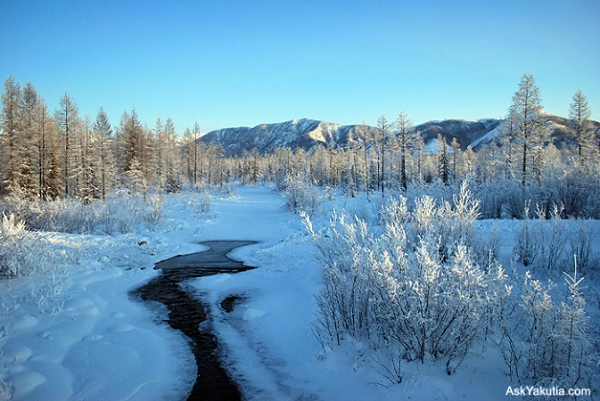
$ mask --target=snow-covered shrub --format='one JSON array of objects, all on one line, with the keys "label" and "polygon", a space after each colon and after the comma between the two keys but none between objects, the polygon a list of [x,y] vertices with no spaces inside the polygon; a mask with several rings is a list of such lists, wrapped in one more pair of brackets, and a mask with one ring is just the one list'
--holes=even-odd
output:
[{"label": "snow-covered shrub", "polygon": [[144,210],[143,211],[144,204],[143,199],[138,195],[134,196],[131,196],[118,202],[121,206],[117,219],[120,233],[132,233],[137,225],[142,219]]},{"label": "snow-covered shrub", "polygon": [[325,288],[317,297],[319,308],[317,330],[321,335],[327,334],[339,344],[342,337],[346,333],[353,337],[358,338],[367,335],[373,323],[370,319],[370,310],[372,305],[369,299],[369,290],[372,282],[369,260],[372,255],[375,244],[364,221],[341,214],[335,213],[332,218],[329,232],[325,241],[315,236],[315,243],[319,250],[319,258],[323,265],[322,275]]},{"label": "snow-covered shrub", "polygon": [[573,229],[568,236],[568,255],[574,255],[577,261],[578,269],[581,272],[587,272],[596,269],[600,266],[600,256],[593,248],[595,237],[591,223],[589,220],[580,220],[573,221],[574,225]]},{"label": "snow-covered shrub", "polygon": [[534,233],[534,239],[538,244],[538,254],[534,264],[537,268],[544,269],[548,271],[555,271],[562,267],[566,260],[564,253],[567,242],[567,234],[564,220],[562,220],[561,216],[563,209],[555,204],[550,214],[550,220],[546,219],[546,211],[538,209],[537,213],[538,217]]},{"label": "snow-covered shrub", "polygon": [[483,334],[494,311],[498,292],[505,278],[504,272],[498,263],[492,263],[484,269],[475,260],[471,251],[478,205],[465,185],[454,199],[454,205],[445,202],[439,207],[429,195],[417,199],[414,212],[408,211],[406,198],[392,199],[380,209],[380,227],[369,226],[365,221],[342,212],[333,215],[327,234],[315,235],[309,220],[306,225],[315,242],[323,268],[324,287],[317,296],[317,320],[314,331],[323,345],[330,347],[347,336],[359,341],[369,340],[374,346],[398,349],[404,359],[425,361],[428,357],[444,360],[449,374],[461,363],[473,345]]},{"label": "snow-covered shrub", "polygon": [[528,266],[532,264],[536,258],[539,250],[539,243],[535,240],[534,235],[535,235],[533,226],[534,222],[530,218],[530,203],[526,202],[523,215],[524,215],[520,228],[515,235],[515,243],[514,252],[522,262],[524,266]]},{"label": "snow-covered shrub", "polygon": [[34,248],[36,241],[36,236],[30,232],[26,230],[24,222],[16,220],[15,216],[11,214],[8,216],[3,214],[0,229],[0,278],[5,278],[18,277],[29,274],[34,270],[37,256]]},{"label": "snow-covered shrub", "polygon": [[205,187],[200,193],[198,197],[199,199],[200,205],[200,209],[201,213],[206,213],[210,212],[211,204],[211,196],[209,191]]},{"label": "snow-covered shrub", "polygon": [[31,288],[31,297],[37,303],[38,307],[42,313],[55,313],[60,311],[63,307],[66,295],[64,290],[69,277],[66,267],[68,262],[67,257],[64,251],[58,252],[54,252],[49,249],[46,253],[47,257],[40,260],[38,264],[38,272],[39,278],[32,283]]},{"label": "snow-covered shrub", "polygon": [[533,278],[530,272],[526,272],[520,291],[520,296],[505,297],[502,301],[503,307],[499,309],[498,319],[502,332],[502,338],[499,344],[511,377],[517,379],[522,383],[538,384],[543,383],[568,387],[578,386],[583,387],[590,385],[592,364],[590,356],[591,344],[591,336],[589,328],[589,319],[585,310],[585,303],[580,286],[583,279],[578,275],[576,263],[573,275],[565,274],[567,301],[557,302],[557,295],[552,295],[556,286],[551,282],[545,285]]},{"label": "snow-covered shrub", "polygon": [[300,211],[305,211],[310,214],[315,213],[323,202],[323,200],[318,187],[315,186],[303,177],[287,174],[284,182],[280,189],[286,202],[287,207],[296,213]]},{"label": "snow-covered shrub", "polygon": [[159,223],[163,215],[164,209],[164,198],[160,192],[157,192],[149,198],[147,211],[144,215],[144,219],[148,224],[151,230],[155,230]]}]

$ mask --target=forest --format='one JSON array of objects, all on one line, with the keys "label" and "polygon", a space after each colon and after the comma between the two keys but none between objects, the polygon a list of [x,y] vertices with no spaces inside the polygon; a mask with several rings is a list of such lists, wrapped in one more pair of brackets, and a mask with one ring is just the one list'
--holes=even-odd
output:
[{"label": "forest", "polygon": [[[230,183],[276,188],[292,212],[299,214],[312,240],[321,269],[322,289],[315,295],[316,309],[312,331],[326,353],[350,338],[383,352],[376,359],[382,376],[392,384],[403,382],[402,362],[437,360],[451,376],[478,344],[493,343],[499,348],[510,378],[525,384],[591,387],[600,353],[598,314],[600,297],[592,288],[599,278],[600,258],[594,222],[600,219],[600,131],[590,118],[591,114],[584,92],[576,91],[568,107],[569,132],[559,137],[551,134],[539,90],[532,74],[522,76],[512,100],[507,99],[508,112],[492,142],[476,150],[439,136],[435,150],[426,145],[407,114],[401,111],[393,122],[381,115],[370,133],[340,148],[321,144],[309,150],[282,148],[266,155],[250,148],[240,156],[228,156],[221,146],[204,144],[198,123],[177,136],[173,120],[158,118],[152,128],[141,122],[135,109],[123,113],[118,123],[112,122],[101,107],[95,118],[80,114],[75,100],[66,92],[53,112],[31,83],[22,86],[11,77],[4,82],[0,120],[0,204],[3,220],[0,230],[0,277],[6,279],[26,275],[36,269],[26,255],[28,232],[37,231],[111,235],[131,232],[139,220],[151,227],[160,220],[166,196],[191,189],[201,201],[203,210],[210,210],[210,192],[228,192]],[[501,234],[477,230],[477,223],[486,220],[516,221],[511,261],[501,260]],[[322,205],[333,198],[362,199],[366,205],[359,209],[333,211],[325,216],[329,222],[322,224]]]},{"label": "forest", "polygon": [[548,216],[553,205],[560,205],[562,218],[600,218],[599,185],[600,145],[598,128],[589,118],[591,114],[585,95],[580,91],[575,92],[569,111],[570,132],[562,138],[550,135],[539,90],[532,75],[524,75],[514,96],[507,115],[492,143],[475,152],[469,146],[463,151],[457,141],[439,137],[436,149],[428,149],[407,114],[402,111],[392,123],[383,114],[369,133],[351,142],[344,148],[321,145],[309,150],[282,148],[271,154],[261,154],[249,148],[241,157],[226,157],[222,146],[203,144],[198,123],[178,137],[173,120],[157,118],[154,128],[141,123],[135,109],[123,113],[117,126],[113,125],[101,107],[94,120],[88,115],[80,116],[76,102],[66,92],[53,113],[30,82],[23,87],[10,76],[5,82],[2,100],[0,141],[3,149],[0,166],[0,195],[4,200],[17,198],[29,201],[77,200],[86,206],[124,188],[129,194],[153,192],[164,193],[177,192],[183,186],[223,185],[230,182],[258,185],[274,184],[281,189],[289,186],[302,185],[340,189],[352,197],[362,192],[370,196],[418,191],[434,192],[449,200],[464,180],[468,180],[472,191],[481,202],[481,218],[523,218],[526,203],[543,208]]}]

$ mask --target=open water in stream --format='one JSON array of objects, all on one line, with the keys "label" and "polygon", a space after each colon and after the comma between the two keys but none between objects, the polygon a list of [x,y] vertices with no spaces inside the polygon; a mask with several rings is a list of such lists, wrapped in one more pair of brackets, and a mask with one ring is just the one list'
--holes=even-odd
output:
[{"label": "open water in stream", "polygon": [[[156,264],[155,269],[161,269],[162,273],[143,286],[132,291],[131,295],[146,301],[155,301],[163,304],[169,309],[168,323],[174,329],[179,330],[189,338],[196,361],[198,373],[195,383],[187,400],[241,400],[241,395],[238,388],[221,365],[217,353],[218,342],[216,337],[213,333],[199,329],[200,325],[207,318],[205,307],[200,300],[186,292],[181,285],[184,281],[199,277],[223,273],[235,273],[245,271],[254,268],[246,265],[241,262],[230,259],[227,255],[230,251],[238,247],[256,243],[251,241],[208,241],[200,243],[210,247],[207,251],[173,257]],[[224,303],[222,307],[228,307]]]}]

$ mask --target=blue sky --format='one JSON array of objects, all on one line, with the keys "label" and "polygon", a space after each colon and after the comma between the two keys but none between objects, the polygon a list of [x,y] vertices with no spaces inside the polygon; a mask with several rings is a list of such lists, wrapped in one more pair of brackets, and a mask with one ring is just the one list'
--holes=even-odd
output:
[{"label": "blue sky", "polygon": [[0,80],[13,76],[20,84],[31,82],[53,111],[66,90],[71,95],[81,112],[94,118],[102,105],[116,127],[123,112],[135,108],[143,122],[153,128],[157,117],[173,119],[178,133],[198,122],[203,132],[219,128],[281,121],[307,117],[343,124],[374,123],[382,113],[392,121],[402,109],[416,124],[435,119],[456,118],[504,118],[523,73],[534,73],[546,111],[567,117],[573,94],[580,88],[588,98],[594,120],[600,119],[600,2],[595,0],[535,1],[524,0],[466,1],[352,1],[231,1],[56,1],[0,0]]}]

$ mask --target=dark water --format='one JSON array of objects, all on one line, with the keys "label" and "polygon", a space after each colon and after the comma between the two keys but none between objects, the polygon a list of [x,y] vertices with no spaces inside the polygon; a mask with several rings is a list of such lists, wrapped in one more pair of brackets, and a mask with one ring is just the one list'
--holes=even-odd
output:
[{"label": "dark water", "polygon": [[[206,320],[205,305],[187,293],[180,284],[189,279],[222,273],[235,273],[245,271],[253,268],[242,263],[231,259],[225,255],[235,248],[256,243],[251,241],[208,241],[201,243],[210,247],[207,251],[186,255],[177,256],[157,263],[155,269],[162,269],[161,274],[143,286],[131,292],[132,296],[148,301],[156,301],[165,305],[169,311],[168,322],[171,327],[181,331],[189,338],[196,361],[198,370],[198,376],[187,400],[238,400],[242,398],[238,388],[222,367],[216,353],[218,345],[217,339],[213,333],[199,330],[200,323]],[[226,310],[233,307],[234,297],[228,297],[220,305]]]}]

